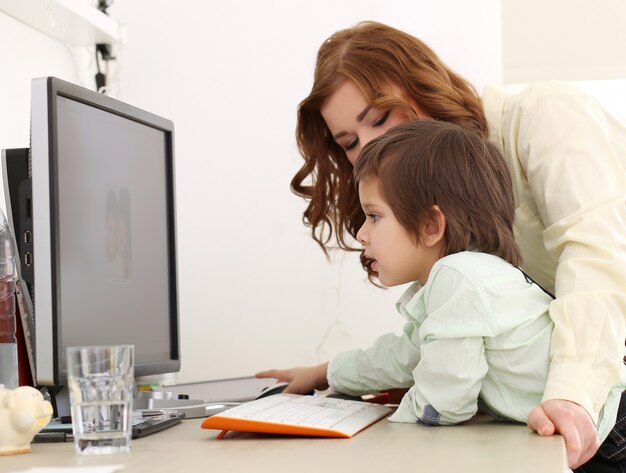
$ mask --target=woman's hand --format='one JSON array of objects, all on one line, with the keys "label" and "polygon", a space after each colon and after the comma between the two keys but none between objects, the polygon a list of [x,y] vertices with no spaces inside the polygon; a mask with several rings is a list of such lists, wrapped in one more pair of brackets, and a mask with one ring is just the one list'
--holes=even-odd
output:
[{"label": "woman's hand", "polygon": [[567,451],[568,466],[573,469],[585,463],[594,456],[599,447],[599,443],[597,435],[597,430],[586,410],[581,406],[571,401],[555,399],[546,401],[529,413],[528,426],[542,436],[549,436],[558,433],[564,437]]},{"label": "woman's hand", "polygon": [[324,390],[328,388],[328,384],[326,374],[328,362],[316,366],[308,367],[300,367],[282,370],[269,370],[256,373],[256,378],[275,378],[280,382],[288,382],[289,384],[283,393],[307,394],[314,390]]}]

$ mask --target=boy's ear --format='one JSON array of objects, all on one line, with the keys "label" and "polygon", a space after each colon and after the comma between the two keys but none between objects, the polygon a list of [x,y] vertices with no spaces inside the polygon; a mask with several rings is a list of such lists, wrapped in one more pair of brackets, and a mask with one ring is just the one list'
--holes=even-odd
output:
[{"label": "boy's ear", "polygon": [[421,243],[428,248],[436,245],[443,240],[447,223],[446,218],[439,206],[435,205],[431,208],[427,221],[424,226],[421,236]]}]

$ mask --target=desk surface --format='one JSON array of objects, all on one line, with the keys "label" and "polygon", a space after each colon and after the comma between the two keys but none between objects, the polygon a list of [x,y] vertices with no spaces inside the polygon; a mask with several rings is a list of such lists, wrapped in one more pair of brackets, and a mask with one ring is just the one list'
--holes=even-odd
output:
[{"label": "desk surface", "polygon": [[382,420],[350,439],[305,438],[230,432],[223,440],[216,440],[217,431],[200,429],[201,419],[191,419],[164,431],[133,441],[130,453],[101,456],[79,456],[75,454],[73,443],[32,444],[33,453],[0,458],[0,472],[12,472],[38,466],[89,466],[107,464],[124,464],[123,473],[142,473],[210,471],[247,472],[259,473],[298,472],[387,472],[426,471],[430,473],[471,472],[489,473],[532,472],[550,473],[567,471],[563,439],[559,436],[541,438],[522,425],[494,423],[485,418],[478,418],[469,424],[450,427],[429,427],[413,424],[397,424]]}]

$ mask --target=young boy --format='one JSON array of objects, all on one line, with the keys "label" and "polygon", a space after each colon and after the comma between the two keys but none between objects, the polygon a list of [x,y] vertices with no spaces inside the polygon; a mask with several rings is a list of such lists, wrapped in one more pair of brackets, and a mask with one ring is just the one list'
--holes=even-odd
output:
[{"label": "young boy", "polygon": [[[267,373],[296,385],[309,383],[319,389],[330,385],[335,391],[354,395],[400,387],[410,387],[390,421],[418,422],[430,425],[455,424],[469,419],[480,409],[499,419],[526,423],[531,410],[541,402],[549,370],[549,351],[553,325],[547,313],[552,297],[530,279],[518,266],[522,260],[513,236],[514,204],[510,173],[498,149],[473,132],[447,122],[420,120],[405,123],[392,129],[366,146],[355,164],[354,175],[366,220],[356,236],[364,248],[362,255],[383,285],[390,286],[413,282],[398,302],[397,309],[407,319],[402,336],[382,336],[369,349],[349,351],[336,356],[328,365]],[[626,454],[626,444],[617,430],[609,437],[620,407],[620,420],[626,416],[619,399],[626,386],[622,384],[611,389],[597,425],[600,441],[607,439],[596,456],[579,471],[618,471],[622,463],[608,463]]]},{"label": "young boy", "polygon": [[[414,281],[397,304],[398,311],[410,322],[405,331],[405,342],[418,353],[399,370],[390,369],[387,375],[404,377],[410,371],[413,384],[390,420],[420,422],[432,425],[459,423],[472,417],[479,407],[497,417],[526,423],[528,413],[541,401],[549,368],[549,348],[552,326],[547,311],[552,298],[517,269],[522,257],[513,237],[514,205],[508,169],[497,149],[473,133],[451,124],[433,121],[415,121],[396,128],[366,148],[355,165],[354,174],[366,220],[356,236],[365,248],[363,254],[384,286],[393,286]],[[341,392],[357,393],[362,389],[349,366],[365,354],[358,351],[340,355],[333,360],[329,372],[331,386]]]}]

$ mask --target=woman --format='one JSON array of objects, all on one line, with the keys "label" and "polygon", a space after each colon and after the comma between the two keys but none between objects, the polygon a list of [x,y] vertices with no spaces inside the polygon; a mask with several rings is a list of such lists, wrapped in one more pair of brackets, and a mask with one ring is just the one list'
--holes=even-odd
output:
[{"label": "woman", "polygon": [[[551,352],[551,369],[542,404],[531,413],[528,424],[543,436],[559,432],[565,437],[570,467],[581,465],[597,451],[598,443],[594,422],[611,386],[618,381],[625,336],[626,283],[626,127],[572,86],[556,83],[537,84],[512,97],[488,87],[480,99],[469,83],[446,67],[428,46],[409,35],[379,23],[365,22],[332,35],[319,49],[312,93],[300,103],[296,139],[305,162],[291,182],[292,190],[309,201],[303,221],[312,228],[312,236],[325,252],[335,241],[343,250],[358,251],[353,239],[364,220],[352,176],[352,167],[366,142],[410,118],[428,117],[448,121],[479,131],[498,147],[506,159],[512,175],[516,205],[515,235],[524,259],[523,268],[546,289],[555,293],[556,299],[550,306],[550,315],[555,324]],[[258,374],[290,381],[289,392],[306,392],[312,387],[323,388],[335,378],[359,377],[358,368],[351,373],[332,363],[315,367],[268,371]],[[369,350],[393,350],[393,336],[385,336]],[[361,263],[371,277],[377,276],[362,252]],[[354,353],[353,361],[369,353],[365,349]]]}]

